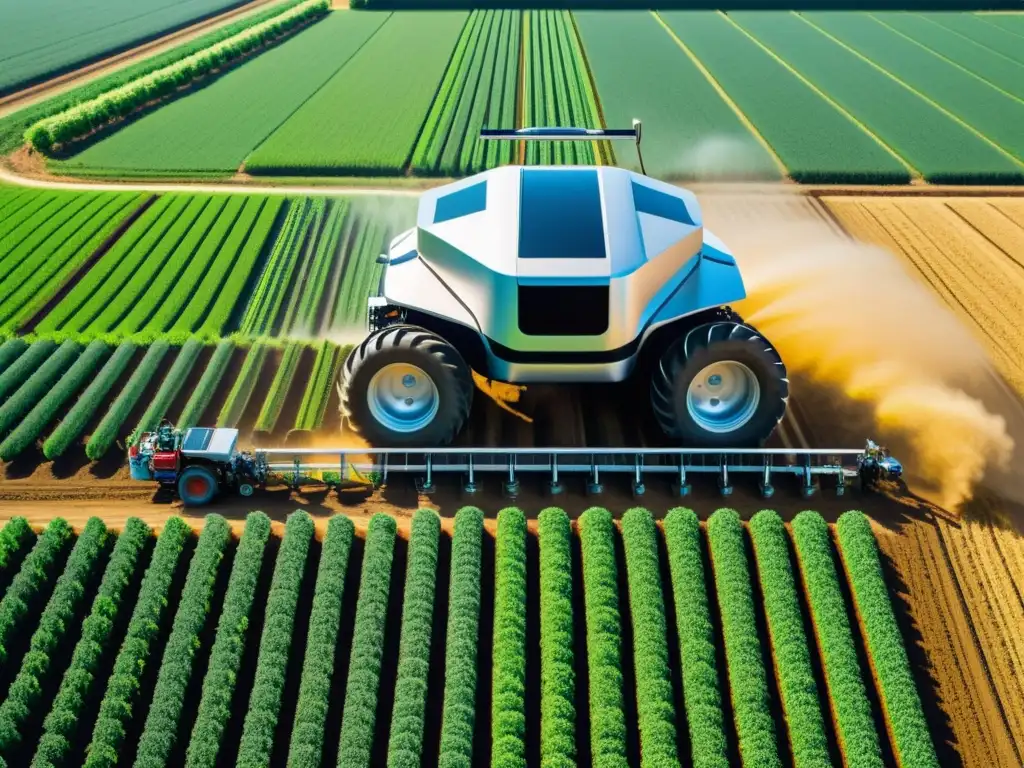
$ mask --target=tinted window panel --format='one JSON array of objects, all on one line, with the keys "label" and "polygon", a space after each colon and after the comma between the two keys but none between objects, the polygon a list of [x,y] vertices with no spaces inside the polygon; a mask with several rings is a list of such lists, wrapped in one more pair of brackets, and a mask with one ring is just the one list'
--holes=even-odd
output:
[{"label": "tinted window panel", "polygon": [[211,441],[214,430],[209,428],[192,428],[187,434],[182,447],[186,451],[200,451],[205,450]]},{"label": "tinted window panel", "polygon": [[609,324],[609,289],[608,285],[596,286],[528,286],[520,285],[518,289],[518,324],[521,333],[532,336],[596,336],[607,332]]},{"label": "tinted window panel", "polygon": [[434,224],[480,212],[486,210],[486,192],[487,188],[486,180],[448,194],[438,199],[435,206]]},{"label": "tinted window panel", "polygon": [[522,170],[519,251],[519,258],[571,258],[606,259],[601,201],[597,170]]},{"label": "tinted window panel", "polygon": [[679,198],[637,183],[632,181],[632,187],[635,209],[639,213],[645,213],[693,226],[695,223],[689,214],[684,201]]}]

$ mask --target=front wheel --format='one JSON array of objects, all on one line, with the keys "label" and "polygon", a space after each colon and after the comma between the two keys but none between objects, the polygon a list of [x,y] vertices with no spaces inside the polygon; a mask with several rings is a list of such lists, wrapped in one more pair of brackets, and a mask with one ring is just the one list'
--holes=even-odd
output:
[{"label": "front wheel", "polygon": [[470,369],[456,349],[439,336],[422,328],[406,325],[392,325],[376,331],[350,353],[342,372],[340,386],[342,412],[353,428],[374,447],[432,447],[450,443],[461,429],[469,414],[474,390]]},{"label": "front wheel", "polygon": [[651,385],[651,399],[655,417],[666,434],[692,447],[722,448],[756,447],[763,444],[781,420],[787,407],[789,384],[785,367],[776,349],[751,326],[731,320],[704,324],[694,328],[667,349],[655,370]]}]

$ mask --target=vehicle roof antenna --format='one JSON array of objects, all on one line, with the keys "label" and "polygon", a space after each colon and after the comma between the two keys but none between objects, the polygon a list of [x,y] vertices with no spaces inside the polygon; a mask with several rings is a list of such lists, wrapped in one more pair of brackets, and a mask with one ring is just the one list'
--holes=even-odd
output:
[{"label": "vehicle roof antenna", "polygon": [[528,127],[517,129],[481,129],[479,139],[486,140],[563,141],[580,141],[634,139],[637,149],[641,172],[646,175],[640,146],[642,133],[640,119],[633,119],[631,129],[594,129],[571,127]]}]

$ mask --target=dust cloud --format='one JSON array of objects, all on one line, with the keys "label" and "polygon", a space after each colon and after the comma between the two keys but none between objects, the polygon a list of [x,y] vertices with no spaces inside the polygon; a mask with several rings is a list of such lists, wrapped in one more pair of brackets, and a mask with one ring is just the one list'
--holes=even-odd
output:
[{"label": "dust cloud", "polygon": [[673,166],[678,177],[701,182],[774,180],[777,176],[777,170],[768,155],[749,135],[713,135],[706,136],[686,147]]},{"label": "dust cloud", "polygon": [[865,430],[860,439],[870,437],[889,445],[905,465],[906,477],[913,491],[951,511],[972,497],[976,485],[1007,473],[1015,447],[1004,414],[1015,408],[996,384],[999,380],[983,349],[942,301],[908,271],[898,257],[879,248],[848,240],[828,229],[809,206],[804,219],[795,205],[790,220],[780,219],[775,208],[775,223],[746,226],[727,239],[741,264],[748,297],[735,308],[777,346],[787,364],[795,396],[814,405],[813,421],[837,426],[837,433]]}]

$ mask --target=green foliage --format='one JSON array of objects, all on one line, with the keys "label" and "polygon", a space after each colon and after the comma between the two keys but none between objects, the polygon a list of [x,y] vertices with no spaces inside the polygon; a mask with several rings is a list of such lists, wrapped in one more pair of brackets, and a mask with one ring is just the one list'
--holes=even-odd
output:
[{"label": "green foliage", "polygon": [[[92,377],[109,350],[108,346],[100,339],[90,343],[78,358],[70,367],[39,399],[10,435],[0,443],[0,459],[7,461],[18,455],[32,444],[52,421],[61,407],[80,390],[88,378]],[[7,403],[13,402],[17,395]]]},{"label": "green foliage", "polygon": [[311,224],[311,210],[305,198],[287,200],[287,212],[280,232],[277,237],[258,281],[250,297],[240,328],[243,333],[256,335],[269,334],[273,331],[289,285],[288,277],[295,269],[297,260]]},{"label": "green foliage", "polygon": [[82,533],[77,540],[65,567],[42,614],[18,673],[10,687],[0,708],[0,753],[10,757],[24,737],[22,729],[41,703],[44,683],[52,672],[51,665],[57,652],[69,632],[74,630],[80,607],[101,561],[108,533],[103,521],[96,516],[88,520]]},{"label": "green foliage", "polygon": [[157,768],[166,764],[174,743],[187,687],[192,674],[194,655],[200,646],[199,638],[206,624],[218,570],[231,536],[230,526],[222,516],[211,514],[206,517],[206,522],[191,560],[179,606],[164,653],[147,719],[140,740],[134,765],[138,768]]},{"label": "green foliage", "polygon": [[864,630],[867,645],[878,682],[879,691],[891,728],[901,768],[937,767],[939,763],[923,712],[903,640],[892,607],[884,577],[878,547],[868,519],[862,512],[850,511],[841,515],[836,526],[840,547],[850,580],[851,589]]},{"label": "green foliage", "polygon": [[332,317],[331,328],[335,330],[348,330],[365,322],[366,299],[376,287],[382,266],[376,264],[376,259],[385,243],[386,231],[381,223],[373,221],[372,216],[357,222],[357,233],[354,246],[348,254]]},{"label": "green foliage", "polygon": [[248,405],[255,387],[259,380],[268,349],[264,342],[257,340],[250,348],[225,402],[218,416],[216,423],[218,427],[236,427]]},{"label": "green foliage", "polygon": [[[794,180],[806,183],[908,183],[911,176],[904,165],[849,118],[805,85],[781,63],[742,32],[725,15],[714,12],[675,12],[659,13],[664,21],[708,69],[783,162]],[[800,129],[794,130],[794,115],[799,115]]]},{"label": "green foliage", "polygon": [[177,89],[237,59],[307,21],[328,12],[328,0],[311,0],[248,28],[229,38],[96,97],[36,123],[26,131],[25,139],[41,152],[49,152],[56,146],[64,145],[101,127],[114,119],[126,117],[138,108],[155,100],[172,95]]},{"label": "green foliage", "polygon": [[419,768],[421,763],[430,656],[433,613],[437,572],[440,519],[434,510],[422,509],[415,513],[412,520],[403,604],[400,645],[387,762],[389,768]]},{"label": "green foliage", "polygon": [[140,420],[128,439],[129,444],[136,444],[143,433],[154,431],[162,418],[168,416],[168,410],[194,366],[203,348],[203,342],[197,339],[189,339],[180,348],[174,362]]},{"label": "green foliage", "polygon": [[[95,376],[67,414],[43,445],[43,452],[47,459],[52,460],[63,454],[74,440],[80,436],[86,425],[116,382],[124,372],[137,350],[137,345],[129,340],[120,344]],[[86,357],[84,353],[79,362]]]},{"label": "green foliage", "polygon": [[257,419],[255,429],[270,432],[274,430],[293,382],[300,360],[306,345],[298,342],[289,342],[282,353],[280,362],[261,410]]},{"label": "green foliage", "polygon": [[0,375],[28,348],[29,344],[19,337],[14,337],[6,340],[0,345]]},{"label": "green foliage", "polygon": [[[469,14],[457,11],[412,11],[393,15],[340,70],[255,150],[246,161],[246,171],[255,174],[401,174],[412,152],[460,32]],[[394,51],[416,51],[416,55],[395,60]],[[359,109],[338,110],[338,104],[359,104]]]},{"label": "green foliage", "polygon": [[691,755],[694,768],[727,768],[728,762],[724,715],[717,668],[715,631],[707,595],[700,524],[694,511],[676,507],[669,511],[663,522],[675,605],[676,623],[680,646],[684,699],[691,744]]},{"label": "green foliage", "polygon": [[658,558],[657,530],[653,519],[647,510],[633,507],[622,517],[622,533],[625,555],[633,629],[634,660],[636,679],[638,716],[640,734],[641,760],[643,766],[678,766],[673,698],[667,639],[667,627]]},{"label": "green foliage", "polygon": [[300,510],[289,515],[285,528],[285,534],[277,559],[267,602],[254,683],[244,724],[236,765],[245,768],[270,765],[275,730],[280,710],[296,613],[310,542],[314,534],[314,523],[308,513]]},{"label": "green foliage", "polygon": [[828,525],[818,513],[806,511],[797,515],[792,522],[793,535],[825,672],[829,695],[837,727],[837,735],[849,768],[878,768],[883,765],[878,738],[866,692],[832,550]]},{"label": "green foliage", "polygon": [[331,341],[324,341],[319,344],[311,378],[307,384],[297,418],[295,428],[305,430],[314,430],[321,425],[331,393],[334,388],[343,357],[339,346]]},{"label": "green foliage", "polygon": [[0,408],[0,435],[7,434],[47,393],[51,392],[55,384],[72,365],[78,357],[82,350],[80,345],[72,341],[66,341],[36,369]]},{"label": "green foliage", "polygon": [[150,652],[150,646],[159,633],[163,622],[170,588],[186,539],[191,534],[188,526],[180,517],[171,517],[159,537],[130,621],[126,637],[117,656],[87,751],[84,766],[88,768],[114,768],[118,763],[129,723],[135,714],[133,706],[137,697],[145,664]]},{"label": "green foliage", "polygon": [[223,378],[231,357],[235,350],[235,345],[231,340],[225,339],[218,343],[200,379],[184,407],[181,414],[177,419],[176,426],[181,429],[197,426],[213,398],[218,386]]},{"label": "green foliage", "polygon": [[742,523],[734,510],[722,509],[714,513],[708,521],[708,532],[725,645],[728,675],[741,755],[745,763],[761,766],[781,766],[772,716],[765,668],[755,616],[754,602]]},{"label": "green foliage", "polygon": [[327,717],[334,666],[336,644],[340,626],[343,590],[355,527],[346,515],[334,515],[329,521],[319,563],[295,718],[287,764],[293,768],[319,768],[322,759],[323,733]]},{"label": "green foliage", "polygon": [[13,635],[26,633],[28,628],[23,625],[26,615],[48,590],[53,581],[74,532],[63,518],[54,518],[38,538],[0,601],[0,665],[8,662],[8,646]]},{"label": "green foliage", "polygon": [[11,518],[0,530],[0,574],[4,571],[19,558],[21,554],[37,537],[25,517],[17,516]]},{"label": "green foliage", "polygon": [[158,341],[150,345],[142,359],[118,396],[110,406],[86,444],[86,454],[92,460],[98,460],[107,452],[117,437],[124,423],[142,396],[171,346],[165,341]]},{"label": "green foliage", "polygon": [[808,641],[805,633],[797,588],[790,560],[786,530],[782,520],[776,512],[764,509],[750,520],[750,527],[775,663],[794,761],[797,768],[825,766],[830,765],[824,721],[820,708],[817,688],[814,678]]},{"label": "green foliage", "polygon": [[[772,50],[809,81],[849,112],[932,183],[1020,183],[1024,178],[1024,168],[964,124],[949,115],[940,106],[921,97],[872,63],[836,43],[803,17],[792,14],[767,14],[743,11],[729,13],[729,18]],[[900,104],[900,110],[892,110],[891,104]]]},{"label": "green foliage", "polygon": [[42,735],[32,763],[32,768],[58,768],[64,766],[74,738],[81,725],[80,720],[87,702],[97,683],[96,676],[101,659],[114,641],[113,632],[115,622],[129,604],[123,598],[136,570],[144,547],[151,534],[149,527],[139,518],[132,517],[127,520],[123,531],[118,537],[89,615],[82,624],[82,632],[49,713],[43,724]]},{"label": "green foliage", "polygon": [[568,517],[562,509],[548,507],[538,515],[540,576],[541,726],[541,766],[575,766],[576,757],[575,728],[576,724],[572,589],[571,527]]},{"label": "green foliage", "polygon": [[612,768],[626,764],[626,731],[624,709],[621,646],[621,623],[618,596],[619,592],[612,516],[607,510],[595,507],[583,512],[578,522],[582,553],[584,596],[586,621],[590,706],[591,749],[594,768]]},{"label": "green foliage", "polygon": [[185,765],[189,768],[212,768],[216,765],[225,727],[231,715],[231,703],[246,643],[246,634],[265,547],[271,531],[270,519],[263,512],[253,512],[246,517],[246,525],[235,555],[206,675],[204,679],[198,712],[188,747]]},{"label": "green foliage", "polygon": [[518,508],[507,508],[499,512],[495,556],[495,583],[492,698],[492,766],[503,768],[526,767],[525,746],[526,614],[526,548],[527,526],[525,515]]},{"label": "green foliage", "polygon": [[27,350],[0,374],[0,403],[5,400],[28,380],[29,378],[57,348],[57,344],[50,340],[39,340],[32,343]]},{"label": "green foliage", "polygon": [[396,529],[395,519],[384,513],[378,513],[371,518],[367,532],[346,687],[337,768],[369,768],[376,717],[378,693]]},{"label": "green foliage", "polygon": [[478,640],[481,598],[481,559],[483,528],[483,512],[475,507],[464,507],[456,513],[451,555],[448,619],[446,641],[444,697],[439,756],[439,768],[471,768],[476,706]]}]

